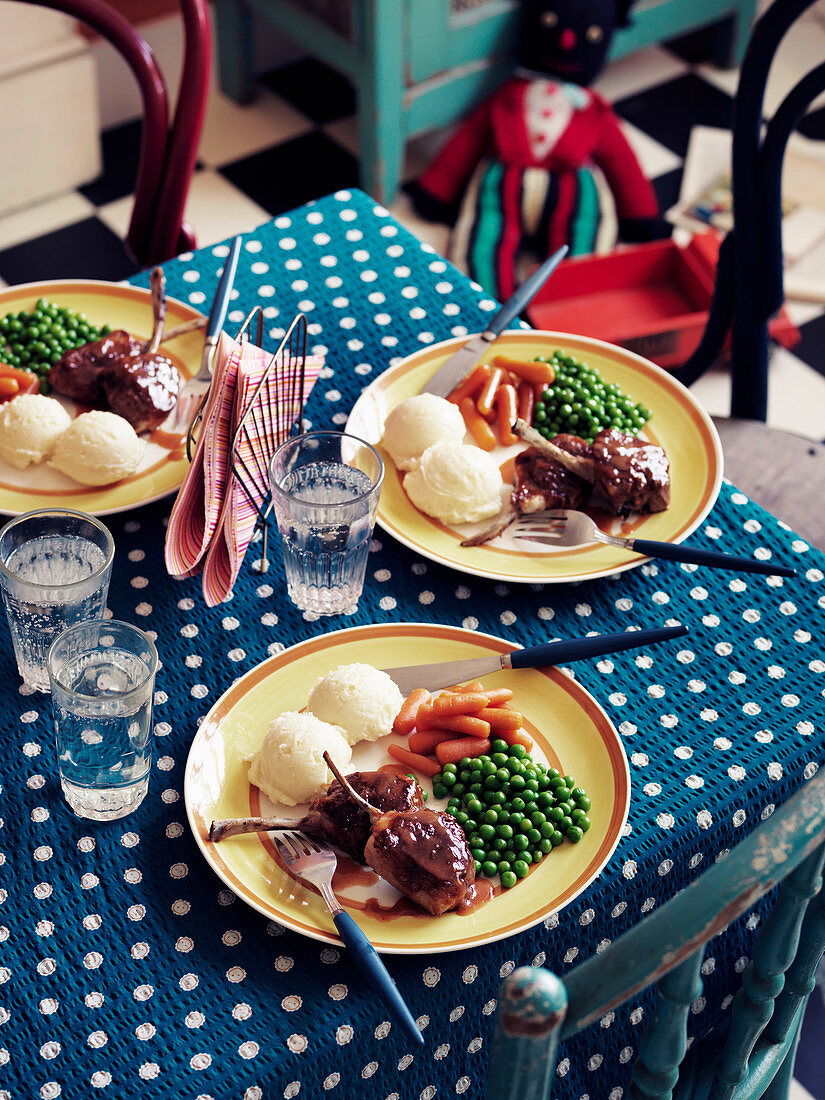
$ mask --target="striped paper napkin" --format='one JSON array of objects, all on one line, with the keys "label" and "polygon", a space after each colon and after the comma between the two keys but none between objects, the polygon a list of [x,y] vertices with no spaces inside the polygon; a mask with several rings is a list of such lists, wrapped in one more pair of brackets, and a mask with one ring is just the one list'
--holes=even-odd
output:
[{"label": "striped paper napkin", "polygon": [[258,511],[268,490],[268,465],[272,454],[288,433],[288,427],[297,419],[323,365],[323,357],[306,357],[302,395],[298,393],[287,361],[280,358],[270,373],[239,439],[235,462],[242,462],[247,473],[242,482],[233,471],[230,451],[235,432],[255,395],[272,355],[249,342],[238,343],[223,333],[217,348],[212,385],[195,454],[172,510],[165,539],[165,560],[168,573],[179,578],[203,571],[203,590],[206,606],[214,606],[228,597],[242,564],[255,527]]}]

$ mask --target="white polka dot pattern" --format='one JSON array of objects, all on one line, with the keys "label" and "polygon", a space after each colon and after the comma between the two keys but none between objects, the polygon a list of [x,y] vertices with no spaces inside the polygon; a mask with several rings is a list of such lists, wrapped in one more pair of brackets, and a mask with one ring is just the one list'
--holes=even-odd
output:
[{"label": "white polka dot pattern", "polygon": [[[587,586],[496,585],[423,562],[378,530],[372,542],[364,595],[355,615],[330,622],[301,615],[285,600],[278,559],[265,578],[244,566],[230,605],[205,610],[196,578],[175,583],[164,575],[160,543],[169,500],[110,521],[118,550],[108,605],[117,617],[137,622],[156,636],[162,659],[155,699],[155,765],[146,802],[132,818],[92,829],[66,811],[55,781],[48,710],[40,697],[18,688],[7,653],[2,815],[16,805],[14,846],[1,834],[0,938],[9,957],[0,976],[3,1077],[31,1072],[18,1092],[41,1095],[241,1098],[341,1095],[376,1100],[483,1095],[485,1059],[501,977],[520,964],[545,965],[557,971],[593,955],[715,862],[816,771],[825,732],[825,665],[812,644],[825,602],[824,569],[816,552],[726,483],[710,518],[692,537],[696,543],[796,564],[799,578],[740,578],[658,562]],[[525,645],[558,637],[684,621],[692,628],[683,643],[576,664],[575,676],[604,706],[626,746],[633,778],[630,817],[612,861],[588,892],[530,932],[495,945],[429,958],[386,959],[427,1037],[427,1048],[415,1054],[344,952],[301,938],[243,905],[207,871],[189,833],[182,793],[188,745],[201,720],[226,687],[273,652],[341,626],[412,619],[501,634]],[[357,393],[395,359],[433,341],[482,329],[496,305],[360,193],[342,191],[245,235],[228,330],[258,302],[265,303],[270,345],[299,308],[309,314],[312,342],[327,363],[306,411],[312,425],[343,424]],[[567,1096],[621,1097],[650,1001],[645,994],[568,1043],[555,1071]],[[717,941],[702,997],[691,1006],[697,1029],[709,1026],[729,1004],[733,960],[747,958],[753,929],[741,924]],[[168,293],[189,302],[211,300],[228,248],[222,243],[167,265]],[[8,1007],[1,977],[17,969],[31,995]]]}]

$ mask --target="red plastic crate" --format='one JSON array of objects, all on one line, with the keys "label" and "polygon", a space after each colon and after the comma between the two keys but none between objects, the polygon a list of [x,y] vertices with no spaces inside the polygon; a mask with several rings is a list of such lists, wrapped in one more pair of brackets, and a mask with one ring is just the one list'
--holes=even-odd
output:
[{"label": "red plastic crate", "polygon": [[[664,367],[677,367],[686,361],[698,345],[708,317],[721,238],[715,231],[695,235],[684,248],[669,240],[619,247],[609,254],[578,257],[564,261],[527,309],[528,318],[534,327],[594,337],[627,348]],[[770,337],[787,348],[799,341],[801,335],[783,308],[769,324]]]}]

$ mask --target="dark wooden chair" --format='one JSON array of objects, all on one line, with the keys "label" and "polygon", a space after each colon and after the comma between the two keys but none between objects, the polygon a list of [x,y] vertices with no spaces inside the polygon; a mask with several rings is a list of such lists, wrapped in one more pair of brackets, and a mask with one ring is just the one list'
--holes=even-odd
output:
[{"label": "dark wooden chair", "polygon": [[[753,1100],[762,1096],[777,1100],[787,1096],[801,1020],[825,946],[825,901],[821,893],[825,840],[825,772],[820,772],[701,878],[597,954],[560,978],[541,968],[525,967],[513,971],[502,984],[487,1082],[487,1100],[546,1100],[554,1088],[557,1044],[584,1029],[653,983],[658,984],[657,1008],[639,1043],[629,1095],[630,1100]],[[724,1037],[712,1034],[687,1048],[687,1024],[691,1003],[701,995],[704,945],[777,885],[781,883],[769,915],[761,922]]]},{"label": "dark wooden chair", "polygon": [[193,231],[184,219],[185,204],[193,172],[208,98],[211,57],[211,28],[206,0],[180,0],[184,29],[184,63],[174,114],[171,118],[166,83],[152,50],[126,18],[102,0],[24,0],[29,3],[63,12],[87,25],[111,43],[129,65],[140,89],[143,117],[140,154],[134,193],[134,204],[125,243],[130,255],[143,267],[162,262],[195,245]]},{"label": "dark wooden chair", "polygon": [[768,322],[784,301],[782,247],[781,178],[787,140],[814,98],[825,89],[825,61],[812,69],[787,95],[767,125],[763,126],[763,99],[775,53],[788,29],[816,0],[776,0],[756,24],[746,50],[734,106],[732,176],[734,227],[722,243],[712,306],[703,338],[691,358],[674,373],[689,387],[716,361],[727,333],[731,331],[731,419],[718,421],[726,462],[726,474],[749,495],[776,514],[820,548],[825,549],[825,523],[820,510],[811,509],[811,501],[825,492],[825,447],[817,442],[766,428],[769,364]]}]

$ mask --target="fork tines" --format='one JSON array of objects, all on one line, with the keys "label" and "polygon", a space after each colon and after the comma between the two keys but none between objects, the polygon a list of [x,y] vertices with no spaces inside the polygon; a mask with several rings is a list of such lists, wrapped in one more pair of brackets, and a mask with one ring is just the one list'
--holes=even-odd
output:
[{"label": "fork tines", "polygon": [[323,848],[304,834],[296,830],[283,830],[272,837],[287,862],[323,852]]}]

